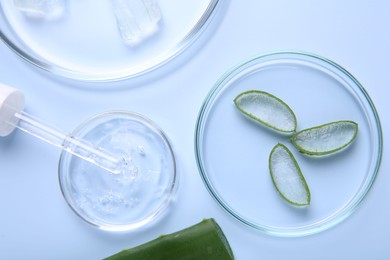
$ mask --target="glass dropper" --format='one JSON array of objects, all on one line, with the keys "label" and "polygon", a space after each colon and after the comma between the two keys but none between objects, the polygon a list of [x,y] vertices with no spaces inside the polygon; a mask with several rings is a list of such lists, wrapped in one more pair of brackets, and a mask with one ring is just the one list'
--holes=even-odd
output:
[{"label": "glass dropper", "polygon": [[76,156],[97,166],[114,174],[122,173],[121,172],[126,163],[126,159],[95,145],[86,140],[80,139],[54,127],[34,117],[23,111],[24,105],[24,96],[22,92],[16,89],[0,83],[0,136],[7,136],[17,128],[23,131],[62,149]]}]

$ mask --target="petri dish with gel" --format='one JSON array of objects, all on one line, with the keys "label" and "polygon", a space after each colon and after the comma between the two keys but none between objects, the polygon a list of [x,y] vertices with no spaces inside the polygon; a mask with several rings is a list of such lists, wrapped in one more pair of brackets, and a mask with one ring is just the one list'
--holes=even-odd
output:
[{"label": "petri dish with gel", "polygon": [[32,64],[54,74],[85,81],[109,81],[134,77],[150,71],[164,64],[180,53],[196,40],[210,22],[220,5],[221,0],[194,0],[180,1],[158,0],[133,0],[129,1],[109,0],[105,1],[85,0],[81,1],[53,0],[32,1],[22,0],[0,0],[0,38],[3,42],[20,56]]},{"label": "petri dish with gel", "polygon": [[59,179],[61,190],[66,201],[74,212],[86,222],[100,229],[111,231],[126,231],[135,229],[145,225],[160,216],[167,208],[173,196],[177,182],[175,157],[171,146],[164,132],[152,121],[138,114],[121,111],[113,111],[98,115],[85,122],[70,134],[77,136],[126,159],[126,163],[120,173],[112,173],[77,157],[65,151],[61,155],[59,163]]}]

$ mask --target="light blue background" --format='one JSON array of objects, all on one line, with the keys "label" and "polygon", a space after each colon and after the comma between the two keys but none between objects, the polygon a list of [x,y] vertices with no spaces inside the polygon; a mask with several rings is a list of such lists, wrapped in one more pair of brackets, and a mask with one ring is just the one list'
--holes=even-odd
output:
[{"label": "light blue background", "polygon": [[81,84],[75,81],[60,79],[31,66],[12,53],[4,44],[0,42],[0,82],[16,87],[24,91],[26,98],[26,111],[69,132],[84,120],[100,112],[119,109],[138,112],[154,120],[169,136],[176,152],[180,177],[179,186],[175,200],[167,214],[143,229],[128,233],[108,233],[89,226],[72,212],[62,197],[58,182],[57,169],[59,150],[21,132],[0,140],[0,259],[98,259],[150,240],[164,233],[170,233],[194,224],[206,217],[214,217],[224,230],[237,259],[390,259],[389,243],[390,239],[390,183],[388,154],[385,148],[381,168],[375,184],[359,209],[345,221],[330,230],[312,236],[297,238],[282,238],[265,235],[240,224],[221,209],[207,192],[198,173],[193,150],[193,137],[197,114],[205,96],[218,78],[227,70],[248,57],[265,52],[289,49],[310,51],[326,57],[341,65],[354,75],[366,89],[374,102],[381,118],[385,141],[389,135],[389,96],[388,83],[390,52],[390,2],[385,0],[330,1],[288,0],[261,1],[242,0],[238,1],[226,1],[221,11],[208,29],[197,42],[166,66],[143,77],[118,83],[96,84]]}]

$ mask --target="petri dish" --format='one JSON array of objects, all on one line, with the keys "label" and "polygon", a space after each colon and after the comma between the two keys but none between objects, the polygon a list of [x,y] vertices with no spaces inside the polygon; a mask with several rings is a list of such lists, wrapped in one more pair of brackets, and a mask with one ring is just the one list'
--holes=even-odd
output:
[{"label": "petri dish", "polygon": [[14,1],[0,0],[0,38],[3,42],[20,56],[29,62],[44,70],[70,78],[89,81],[109,81],[134,77],[150,71],[164,64],[180,53],[194,41],[209,23],[221,1],[217,0],[195,0],[181,1],[159,0],[158,4],[160,8],[162,19],[158,25],[158,30],[135,46],[130,46],[124,42],[120,35],[111,3],[111,1],[96,1],[92,0],[76,1],[66,1],[65,10],[61,16],[51,19],[27,16],[14,6]]},{"label": "petri dish", "polygon": [[168,206],[174,194],[176,183],[176,165],[173,150],[166,136],[158,126],[148,119],[138,114],[120,111],[114,111],[98,115],[83,123],[70,134],[77,136],[91,142],[100,147],[122,156],[127,159],[128,163],[124,171],[118,174],[113,174],[63,151],[60,157],[59,166],[59,181],[62,193],[66,201],[73,211],[86,222],[102,230],[115,231],[127,231],[142,227],[158,217]]},{"label": "petri dish", "polygon": [[[334,226],[350,216],[361,203],[371,188],[377,175],[381,160],[383,143],[380,121],[373,103],[364,88],[349,72],[330,60],[310,53],[285,51],[287,52],[268,53],[248,59],[229,71],[220,78],[207,96],[200,110],[195,131],[195,154],[200,174],[207,188],[218,204],[237,220],[267,234],[279,236],[303,236],[320,232]],[[354,143],[343,152],[323,158],[311,158],[300,154],[291,144],[288,136],[277,134],[246,118],[235,107],[233,100],[239,93],[253,89],[259,89],[277,96],[289,105],[296,115],[298,124],[297,131],[313,126],[334,121],[348,119],[357,122],[359,126],[359,132]],[[303,208],[291,206],[280,197],[272,183],[268,166],[268,158],[272,148],[278,143],[283,143],[291,150],[299,165],[311,191],[311,205]]]}]

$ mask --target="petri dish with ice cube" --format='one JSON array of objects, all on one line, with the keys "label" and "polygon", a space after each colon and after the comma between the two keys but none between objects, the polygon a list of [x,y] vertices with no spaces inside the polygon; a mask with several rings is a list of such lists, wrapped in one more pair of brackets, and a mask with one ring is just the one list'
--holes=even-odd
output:
[{"label": "petri dish with ice cube", "polygon": [[110,81],[138,76],[157,68],[176,56],[189,46],[204,30],[211,20],[222,1],[218,0],[196,0],[178,1],[156,0],[113,0],[101,1],[87,0],[79,1],[57,0],[0,0],[0,39],[21,57],[40,68],[65,77],[88,81]]},{"label": "petri dish with ice cube", "polygon": [[[365,89],[348,71],[330,60],[311,53],[286,51],[259,55],[244,61],[223,75],[210,91],[200,109],[195,132],[195,153],[200,174],[211,195],[221,207],[237,220],[266,234],[280,236],[303,236],[320,232],[334,226],[347,218],[360,206],[375,181],[382,157],[383,141],[380,121],[374,105]],[[278,134],[244,117],[235,106],[233,101],[238,94],[249,90],[259,90],[267,92],[283,100],[294,112],[297,119],[297,131],[326,123],[342,120],[351,120],[358,123],[359,131],[354,143],[344,151],[324,158],[310,158],[299,153],[290,142],[290,136]],[[268,161],[271,150],[278,142],[288,146],[297,161],[310,189],[311,197],[311,205],[303,208],[291,206],[284,201],[275,189],[270,176]]]},{"label": "petri dish with ice cube", "polygon": [[137,229],[149,223],[159,217],[168,207],[173,197],[177,181],[175,157],[168,139],[162,130],[150,120],[138,114],[121,111],[105,112],[96,116],[83,123],[70,134],[79,137],[126,159],[126,165],[120,173],[111,173],[71,154],[64,151],[60,156],[59,167],[59,180],[62,193],[66,201],[72,210],[86,222],[100,229],[110,231],[125,231]]}]

